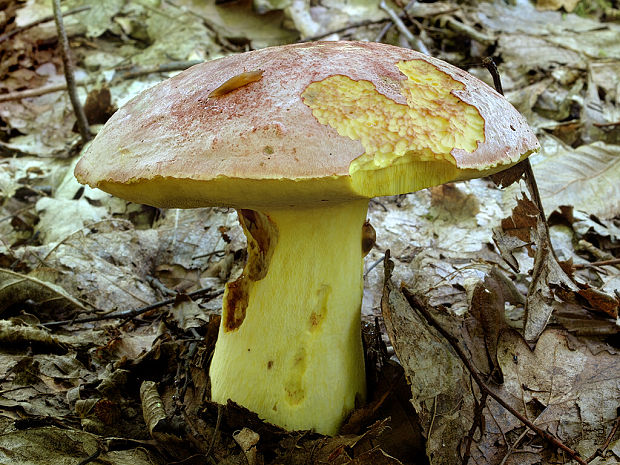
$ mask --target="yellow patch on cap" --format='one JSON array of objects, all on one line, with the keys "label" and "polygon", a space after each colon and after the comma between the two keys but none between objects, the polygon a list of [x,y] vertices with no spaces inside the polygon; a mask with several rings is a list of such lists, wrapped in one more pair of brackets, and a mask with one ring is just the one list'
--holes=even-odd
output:
[{"label": "yellow patch on cap", "polygon": [[421,161],[445,160],[456,164],[450,153],[455,148],[473,152],[479,143],[484,141],[484,121],[477,109],[453,95],[452,91],[465,89],[465,85],[424,60],[399,61],[396,66],[408,79],[400,81],[401,92],[408,104],[398,103],[378,92],[373,82],[363,80],[357,81],[342,75],[335,75],[309,85],[302,95],[304,103],[311,108],[314,116],[320,123],[334,128],[339,134],[361,142],[366,152],[351,163],[349,170],[350,175],[359,170],[372,170],[415,160]]}]

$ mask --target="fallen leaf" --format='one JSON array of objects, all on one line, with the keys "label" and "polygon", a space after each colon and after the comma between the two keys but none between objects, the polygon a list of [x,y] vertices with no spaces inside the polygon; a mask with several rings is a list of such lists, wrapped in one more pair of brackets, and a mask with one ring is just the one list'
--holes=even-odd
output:
[{"label": "fallen leaf", "polygon": [[[501,227],[504,233],[510,236],[518,238],[521,242],[530,244],[532,240],[532,230],[536,226],[539,213],[538,209],[532,201],[526,197],[522,197],[517,200],[517,205],[513,208],[511,216],[503,219],[501,222]],[[532,247],[527,247],[531,255],[533,255]]]},{"label": "fallen leaf", "polygon": [[57,285],[49,282],[42,281],[36,278],[14,272],[4,269],[0,269],[0,313],[13,306],[18,304],[22,304],[27,300],[31,300],[42,309],[45,313],[56,315],[71,310],[86,310],[86,308],[78,301],[69,295],[64,289]]},{"label": "fallen leaf", "polygon": [[[505,380],[500,393],[504,398],[510,398],[513,404],[522,406],[537,402],[541,407],[535,416],[530,417],[536,424],[555,434],[566,444],[574,448],[584,457],[590,456],[604,442],[613,420],[617,417],[618,400],[620,396],[620,365],[615,352],[603,351],[593,354],[586,344],[570,344],[562,331],[546,330],[540,337],[533,352],[523,339],[514,332],[504,333],[500,341],[498,356]],[[508,435],[510,431],[499,418],[504,435]],[[601,428],[601,423],[607,427]]]},{"label": "fallen leaf", "polygon": [[612,318],[618,318],[618,310],[620,303],[618,297],[615,298],[608,294],[592,288],[587,288],[585,289],[580,289],[577,293],[578,295],[587,301],[587,307],[597,312],[601,312]]},{"label": "fallen leaf", "polygon": [[[100,437],[90,433],[73,429],[62,429],[58,427],[43,427],[41,428],[33,428],[21,431],[11,431],[0,435],[0,463],[9,463],[15,465],[26,465],[46,463],[62,464],[67,463],[78,463],[85,460],[101,448],[100,443]],[[99,459],[111,465],[164,465],[158,454],[150,451],[136,441],[135,445],[132,449],[125,441],[124,449],[108,451],[103,451]]]},{"label": "fallen leaf", "polygon": [[20,349],[24,350],[29,348],[34,351],[41,352],[65,354],[68,350],[68,346],[64,344],[57,338],[51,335],[46,330],[24,324],[20,324],[12,321],[0,320],[0,346],[6,349],[15,350]]},{"label": "fallen leaf", "polygon": [[534,267],[532,271],[532,279],[528,291],[526,307],[526,315],[524,329],[524,338],[530,342],[535,342],[544,330],[555,308],[561,305],[561,300],[558,296],[559,291],[570,292],[575,292],[579,289],[557,261],[547,236],[545,224],[539,221],[535,228],[536,240],[536,251],[534,259]]},{"label": "fallen leaf", "polygon": [[106,87],[101,87],[103,88],[94,89],[89,92],[83,108],[89,124],[104,124],[116,110],[116,106],[112,105],[110,90]]},{"label": "fallen leaf", "polygon": [[144,419],[150,434],[154,437],[154,432],[156,432],[161,423],[166,421],[166,415],[163,406],[162,400],[158,393],[156,383],[152,381],[143,381],[140,387],[140,397],[142,405],[142,411]]},{"label": "fallen leaf", "polygon": [[469,377],[460,361],[446,340],[417,312],[413,310],[401,292],[390,280],[393,266],[388,254],[384,263],[385,271],[385,282],[381,306],[387,331],[397,356],[404,368],[407,379],[411,386],[412,397],[411,402],[419,416],[422,428],[427,440],[426,449],[427,456],[432,458],[432,464],[454,464],[459,462],[459,445],[469,430],[473,421],[474,399],[470,385]]},{"label": "fallen leaf", "polygon": [[239,431],[233,434],[233,438],[242,450],[249,465],[261,465],[264,461],[262,455],[258,453],[257,447],[256,447],[260,439],[260,435],[245,426]]},{"label": "fallen leaf", "polygon": [[[538,185],[545,210],[550,212],[562,205],[571,205],[577,210],[584,210],[604,219],[610,219],[620,214],[620,146],[596,142],[573,149],[555,138],[547,136],[542,139],[542,155],[533,159],[532,167],[538,181]],[[506,195],[514,195],[514,190],[508,190]]]}]

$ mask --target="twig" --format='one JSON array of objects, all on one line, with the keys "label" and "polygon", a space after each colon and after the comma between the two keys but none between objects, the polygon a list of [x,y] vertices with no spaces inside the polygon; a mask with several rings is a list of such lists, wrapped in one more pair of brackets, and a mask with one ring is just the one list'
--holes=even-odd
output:
[{"label": "twig", "polygon": [[[14,36],[24,31],[40,25],[40,24],[54,20],[54,16],[50,15],[37,20],[23,26],[17,28],[7,33],[0,35],[0,44]],[[91,6],[86,5],[68,11],[62,14],[63,17],[67,17],[74,14],[89,10]]]},{"label": "twig", "polygon": [[509,445],[506,441],[506,447],[507,445],[508,449],[502,460],[499,465],[504,465],[514,450],[521,441],[528,433],[530,431],[527,427],[525,429],[519,437],[515,440],[513,444]]},{"label": "twig", "polygon": [[[156,66],[144,68],[140,68],[128,71],[122,71],[118,70],[118,75],[115,75],[108,84],[114,84],[121,81],[138,77],[143,75],[182,70],[186,69],[196,64],[202,63],[200,61],[176,61]],[[18,100],[35,97],[54,92],[67,90],[67,83],[57,84],[30,89],[22,91],[0,94],[0,102]],[[77,86],[85,86],[99,82],[96,77],[87,79],[76,81]]]},{"label": "twig", "polygon": [[[4,94],[0,94],[0,102],[16,100],[20,100],[26,98],[30,98],[39,96],[58,91],[63,91],[67,89],[66,83],[61,84],[56,84],[47,86],[39,87],[22,91],[12,92]],[[94,78],[87,80],[79,81],[77,85],[81,86],[95,82]]]},{"label": "twig", "polygon": [[423,53],[428,54],[428,50],[421,40],[413,35],[405,25],[398,14],[390,7],[386,4],[384,0],[381,0],[379,7],[387,13],[391,20],[399,31],[408,41],[412,48]]},{"label": "twig", "polygon": [[382,42],[385,36],[389,30],[393,27],[393,23],[389,20],[383,27],[377,36],[375,37],[374,41],[377,42]]},{"label": "twig", "polygon": [[577,264],[573,265],[573,268],[578,269],[582,269],[592,267],[611,265],[616,265],[620,264],[620,258],[616,259],[614,259],[598,261],[589,263],[581,264]]},{"label": "twig", "polygon": [[606,439],[603,445],[594,452],[586,461],[588,463],[592,462],[596,458],[603,455],[604,452],[607,448],[611,442],[617,431],[620,425],[620,415],[615,420],[613,427]]},{"label": "twig", "polygon": [[333,34],[338,34],[346,31],[350,29],[362,28],[363,27],[381,24],[390,21],[387,19],[382,19],[378,20],[368,20],[362,21],[355,23],[336,29],[300,40],[299,39],[298,43],[303,43],[316,41],[324,38]]},{"label": "twig", "polygon": [[205,455],[206,456],[208,457],[211,453],[215,444],[216,437],[218,432],[219,432],[221,421],[223,414],[223,410],[224,406],[218,403],[218,407],[216,423],[211,439],[209,446]]},{"label": "twig", "polygon": [[[128,310],[116,313],[110,313],[105,315],[101,315],[70,320],[54,321],[43,323],[43,326],[50,327],[76,323],[82,323],[106,320],[111,319],[132,318],[163,306],[169,305],[175,303],[176,297],[164,300],[136,309]],[[209,293],[213,288],[210,287],[197,290],[187,294],[188,297],[192,298],[200,296],[206,299],[212,299],[224,293],[224,289],[222,289]]]},{"label": "twig", "polygon": [[203,254],[195,255],[190,258],[194,259],[198,259],[201,258],[214,256],[214,255],[219,258],[224,256],[227,250],[221,249]]},{"label": "twig", "polygon": [[78,127],[83,143],[88,142],[92,137],[90,130],[88,121],[78,97],[73,70],[73,66],[70,54],[70,48],[62,16],[60,5],[60,0],[53,0],[53,5],[54,17],[63,61],[65,78],[67,83],[67,88],[76,118]]},{"label": "twig", "polygon": [[98,444],[97,450],[91,455],[88,457],[80,461],[77,465],[86,465],[96,460],[100,455],[102,451],[102,447],[101,444]]},{"label": "twig", "polygon": [[496,42],[495,38],[487,35],[479,31],[474,28],[459,21],[448,15],[445,19],[445,23],[449,28],[458,33],[465,35],[474,40],[488,46],[492,45]]},{"label": "twig", "polygon": [[[549,229],[539,191],[529,158],[527,158],[519,163],[523,168],[525,177],[525,181],[532,196],[532,199],[538,210],[538,214],[540,221],[544,224],[545,235],[544,240],[548,243],[551,253],[557,262],[557,258],[550,239]],[[482,65],[486,68],[492,76],[496,90],[502,95],[504,95],[503,88],[501,81],[501,77],[497,67],[494,61],[491,57],[487,57],[482,61]]]},{"label": "twig", "polygon": [[616,126],[620,126],[620,121],[614,121],[616,122],[602,123],[592,123],[593,126],[600,128],[610,128]]},{"label": "twig", "polygon": [[427,308],[428,304],[420,299],[406,288],[401,286],[401,291],[412,308],[420,312],[430,326],[437,330],[447,341],[456,353],[469,372],[481,391],[491,397],[526,426],[552,445],[564,451],[573,459],[581,465],[587,465],[587,462],[582,459],[577,452],[566,445],[559,439],[549,432],[544,430],[537,426],[511,406],[492,390],[488,387],[480,374],[468,358],[456,339],[451,334],[438,324]]},{"label": "twig", "polygon": [[363,275],[365,279],[368,275],[376,266],[385,261],[385,253],[384,255],[371,264],[368,268]]},{"label": "twig", "polygon": [[492,57],[484,57],[482,61],[482,65],[486,68],[491,75],[493,80],[494,86],[496,91],[502,95],[504,95],[503,86],[502,87],[501,77],[498,69]]},{"label": "twig", "polygon": [[468,433],[465,438],[465,451],[462,457],[462,464],[465,465],[468,463],[471,455],[471,445],[473,442],[473,437],[477,429],[481,429],[480,430],[482,434],[483,422],[483,411],[486,406],[486,402],[488,397],[488,393],[482,391],[481,397],[479,402],[477,402],[474,395],[475,406],[474,409],[474,419],[471,427]]}]

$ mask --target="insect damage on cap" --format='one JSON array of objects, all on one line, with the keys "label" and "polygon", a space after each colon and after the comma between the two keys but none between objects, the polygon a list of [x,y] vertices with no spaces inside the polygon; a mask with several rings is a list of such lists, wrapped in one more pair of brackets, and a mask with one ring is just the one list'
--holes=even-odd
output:
[{"label": "insect damage on cap", "polygon": [[348,172],[381,168],[397,163],[412,160],[424,161],[443,160],[456,163],[450,153],[455,148],[471,152],[475,151],[479,143],[485,141],[484,120],[477,108],[463,101],[454,95],[452,91],[465,89],[465,85],[424,60],[399,61],[396,66],[407,79],[400,81],[400,91],[406,99],[406,104],[396,102],[380,93],[371,81],[357,81],[342,75],[335,75],[309,85],[302,95],[304,103],[312,109],[312,114],[320,123],[334,128],[341,136],[360,141],[365,149],[365,154],[353,161]]}]

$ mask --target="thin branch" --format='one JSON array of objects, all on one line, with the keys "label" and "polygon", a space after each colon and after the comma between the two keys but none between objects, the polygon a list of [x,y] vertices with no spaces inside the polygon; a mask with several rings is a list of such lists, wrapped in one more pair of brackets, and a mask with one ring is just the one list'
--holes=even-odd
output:
[{"label": "thin branch", "polygon": [[[138,77],[145,75],[166,72],[182,70],[186,69],[196,64],[202,63],[202,61],[197,61],[177,61],[150,67],[133,69],[128,71],[117,70],[118,74],[114,76],[108,84],[114,84],[121,81]],[[0,94],[0,102],[16,100],[35,97],[54,92],[67,90],[67,84],[63,83],[15,92]],[[82,80],[76,82],[76,86],[84,86],[96,83],[98,80],[96,77]]]},{"label": "thin branch", "polygon": [[[24,31],[40,25],[40,24],[54,20],[54,16],[50,15],[37,20],[23,26],[17,28],[7,33],[0,35],[0,44],[6,41],[16,35]],[[67,17],[74,14],[89,10],[91,6],[86,5],[68,11],[62,14],[63,17]]]},{"label": "thin branch", "polygon": [[62,16],[60,5],[60,0],[53,0],[53,6],[54,16],[63,62],[64,72],[68,91],[75,115],[77,119],[77,124],[83,143],[88,142],[92,137],[90,130],[88,121],[78,97],[73,70],[73,66],[70,54],[70,48]]},{"label": "thin branch", "polygon": [[493,37],[485,34],[468,25],[461,22],[457,20],[450,16],[444,17],[446,26],[456,32],[465,35],[474,40],[488,46],[493,45],[497,40]]},{"label": "thin branch", "polygon": [[209,457],[211,453],[215,444],[215,441],[220,428],[221,421],[223,414],[223,410],[224,406],[218,403],[218,407],[216,423],[211,439],[209,446],[205,455],[205,456]]},{"label": "thin branch", "polygon": [[[161,301],[136,309],[128,310],[115,313],[110,313],[105,315],[101,315],[70,320],[54,321],[43,323],[43,326],[50,327],[59,326],[67,324],[82,323],[106,320],[111,319],[125,319],[132,318],[161,307],[172,304],[176,301],[176,297]],[[202,297],[210,300],[224,293],[224,289],[211,292],[212,288],[203,288],[187,294],[189,298]]]},{"label": "thin branch", "polygon": [[612,428],[603,445],[594,452],[586,461],[588,463],[592,462],[596,458],[600,456],[602,457],[604,452],[608,447],[619,428],[620,424],[620,415],[615,420],[614,424]]},{"label": "thin branch", "polygon": [[549,443],[567,453],[573,459],[581,465],[587,465],[587,462],[580,457],[578,452],[567,446],[559,439],[552,434],[540,428],[511,406],[492,390],[488,387],[480,374],[468,358],[456,339],[451,334],[438,324],[427,308],[428,304],[420,299],[405,287],[401,287],[401,290],[411,307],[419,311],[426,320],[428,324],[438,331],[447,341],[456,353],[469,372],[481,391],[491,397],[516,418]]},{"label": "thin branch", "polygon": [[495,62],[492,57],[486,57],[482,59],[482,64],[488,71],[491,74],[496,91],[502,95],[504,95],[504,93],[500,74]]},{"label": "thin branch", "polygon": [[386,3],[384,0],[381,0],[379,7],[386,12],[390,18],[393,23],[399,31],[408,41],[412,48],[425,54],[428,54],[429,52],[427,48],[418,37],[415,37],[411,32],[405,25],[398,14],[390,7]]},{"label": "thin branch", "polygon": [[474,411],[474,419],[471,427],[468,433],[465,438],[465,451],[462,457],[462,464],[467,465],[471,456],[471,446],[474,440],[474,435],[477,429],[480,429],[482,435],[483,427],[483,411],[486,406],[486,402],[488,397],[488,393],[482,391],[481,397],[479,403],[475,398],[475,394],[474,397],[475,404]]},{"label": "thin branch", "polygon": [[373,20],[366,20],[355,23],[336,29],[323,33],[303,39],[298,41],[298,43],[303,43],[317,41],[329,36],[333,34],[338,34],[353,29],[386,23],[390,19],[384,18],[385,19]]},{"label": "thin branch", "polygon": [[[544,240],[548,243],[551,253],[557,262],[557,258],[550,239],[549,228],[543,206],[536,180],[528,157],[526,159],[519,163],[523,168],[525,179],[528,189],[532,196],[532,199],[538,210],[540,221],[544,224],[545,235]],[[483,60],[482,64],[489,72],[492,76],[496,90],[502,95],[504,95],[503,88],[501,81],[501,77],[497,67],[494,61],[491,57],[487,57]]]},{"label": "thin branch", "polygon": [[581,264],[577,264],[573,265],[573,268],[578,269],[582,269],[592,267],[594,267],[612,265],[616,265],[620,264],[620,258],[616,259],[614,259],[598,261],[589,263]]}]

